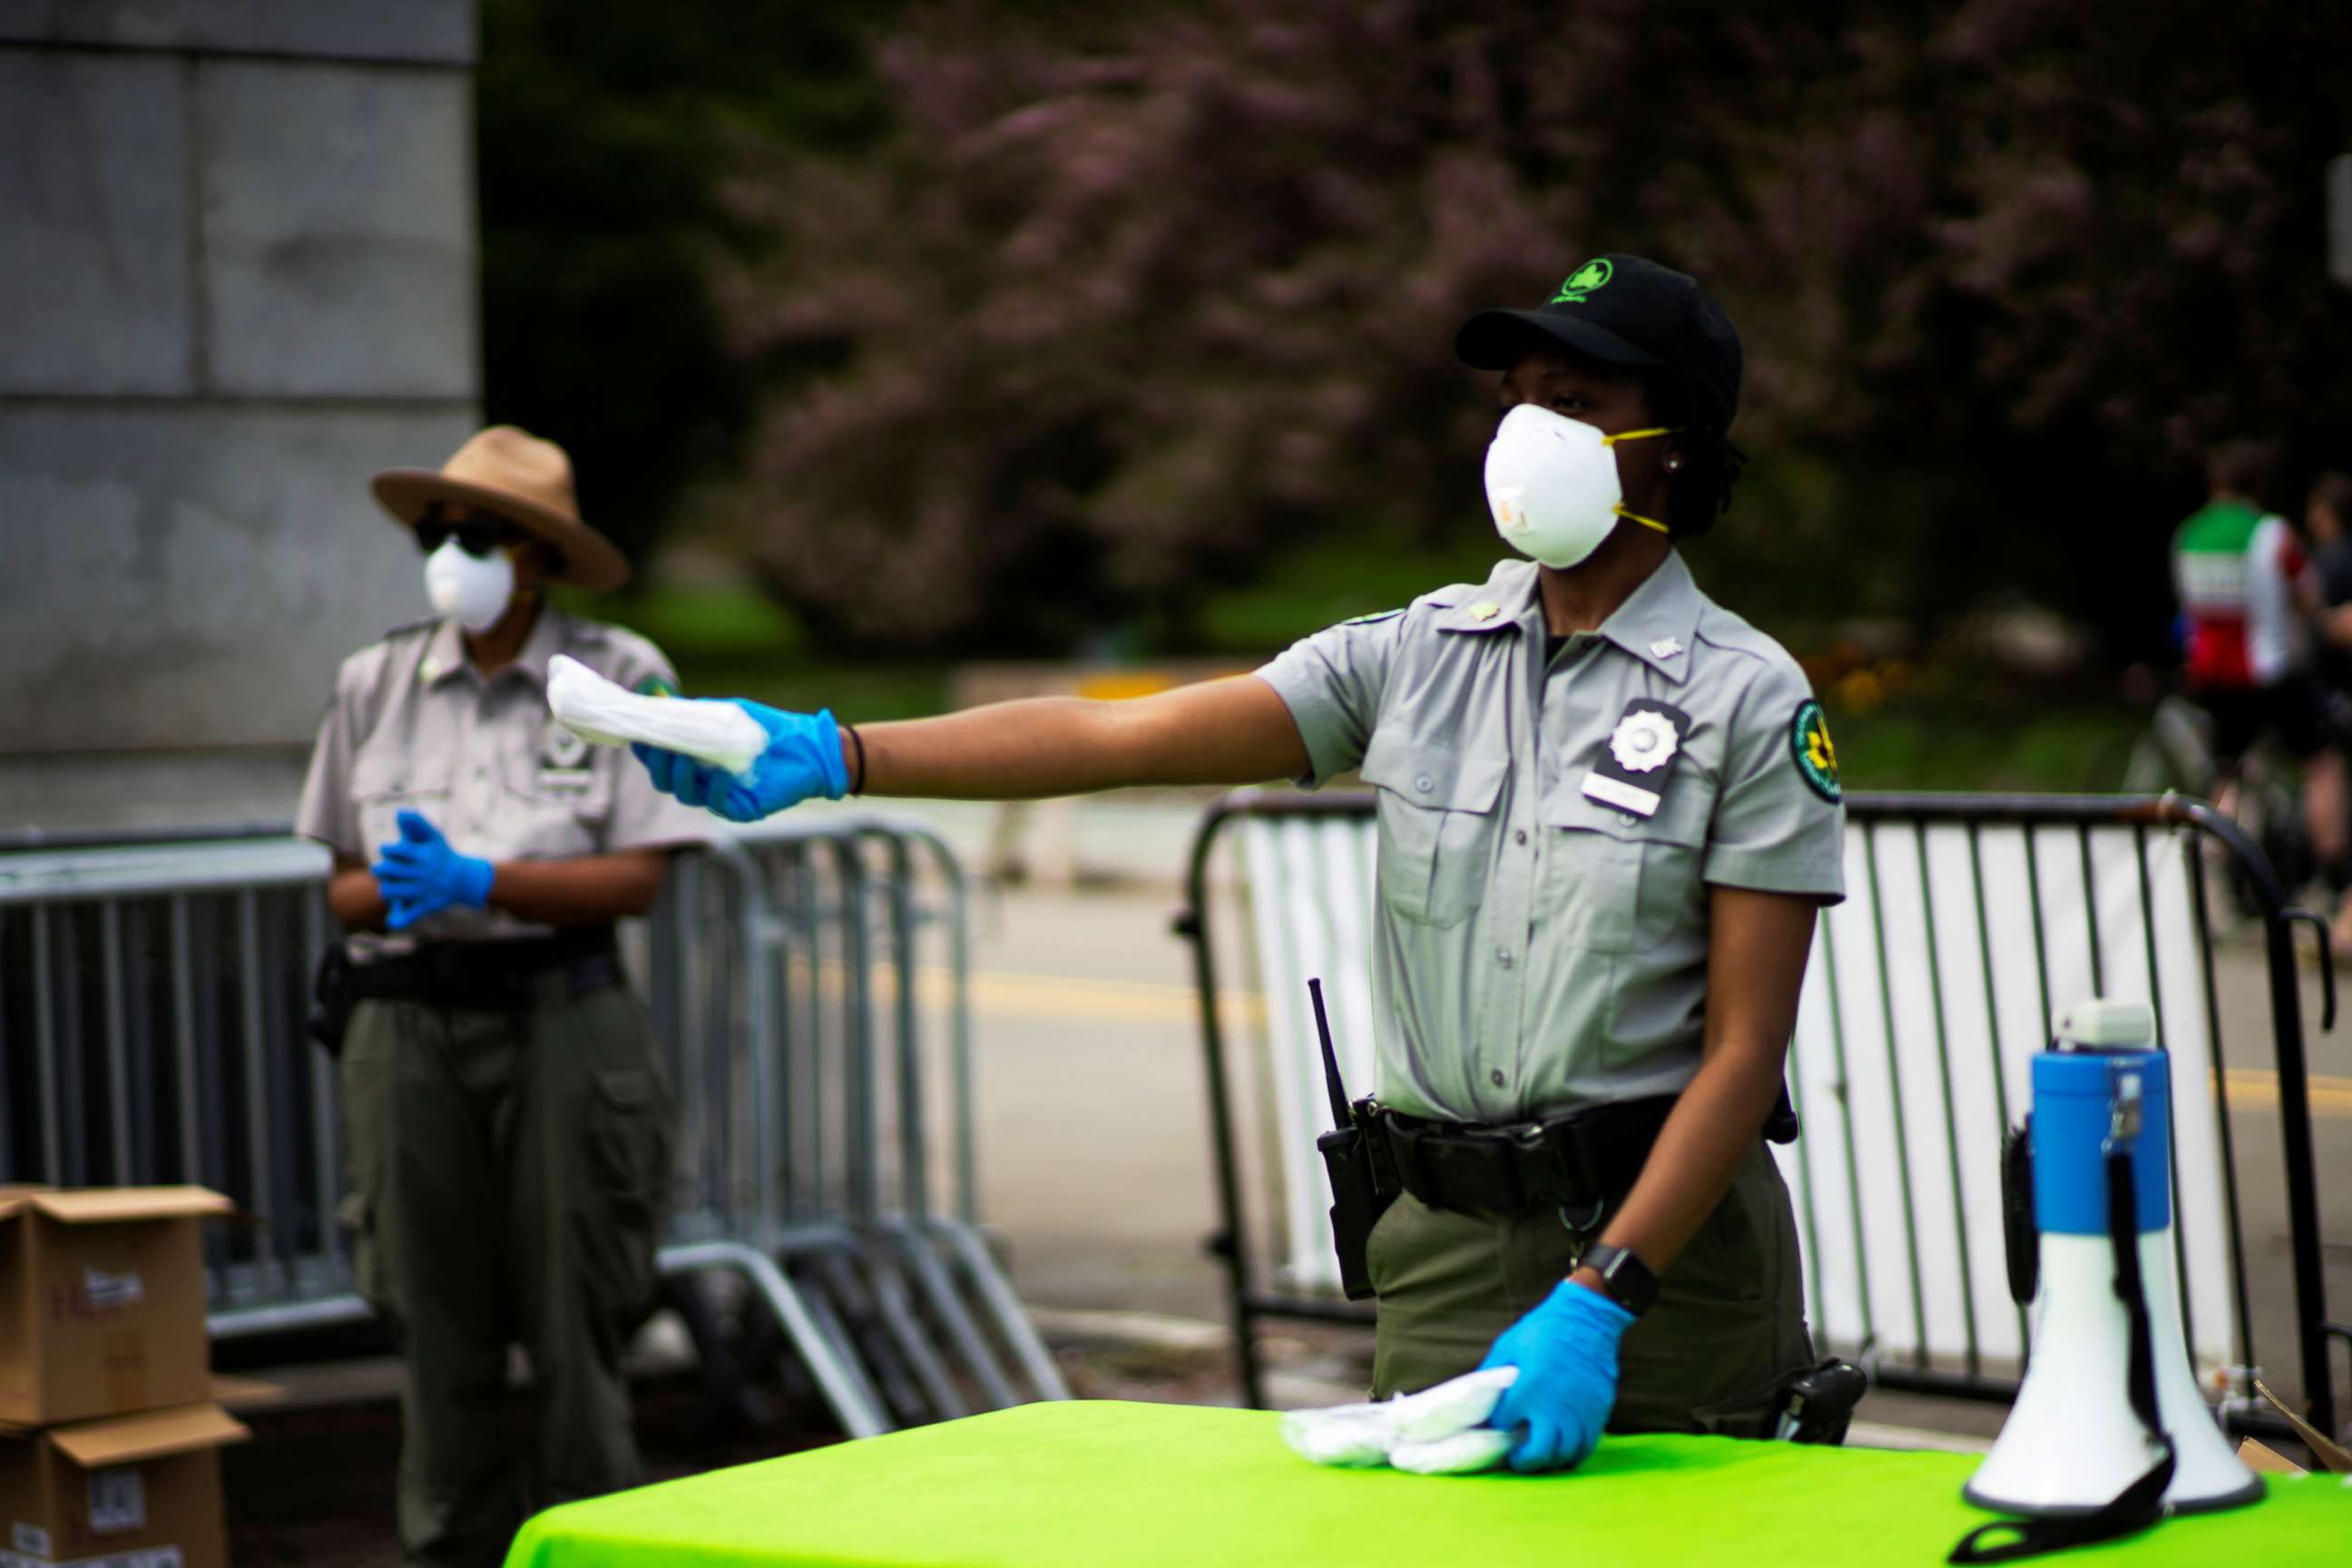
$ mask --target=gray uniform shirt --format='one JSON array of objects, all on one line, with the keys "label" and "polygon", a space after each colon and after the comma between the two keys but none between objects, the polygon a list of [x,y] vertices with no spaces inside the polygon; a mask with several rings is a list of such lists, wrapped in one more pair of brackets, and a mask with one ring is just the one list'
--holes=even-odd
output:
[{"label": "gray uniform shirt", "polygon": [[[1503,562],[1485,585],[1444,588],[1394,613],[1333,627],[1299,642],[1259,672],[1288,705],[1310,755],[1309,788],[1354,767],[1378,793],[1378,892],[1373,972],[1379,1098],[1406,1113],[1467,1121],[1509,1121],[1606,1101],[1679,1092],[1699,1066],[1706,996],[1709,884],[1841,900],[1843,820],[1832,766],[1805,765],[1811,694],[1801,669],[1779,644],[1705,597],[1673,553],[1599,629],[1572,636],[1546,668],[1546,628],[1533,562]],[[1691,721],[1668,765],[1637,775],[1660,796],[1654,815],[1643,817],[1588,796],[1584,786],[1635,699],[1680,708]]]},{"label": "gray uniform shirt", "polygon": [[[675,687],[669,663],[651,642],[629,631],[544,608],[516,661],[487,681],[466,657],[458,626],[446,619],[404,627],[345,658],[313,752],[295,828],[347,858],[370,864],[397,835],[396,813],[412,808],[432,820],[459,852],[489,859],[560,858],[696,841],[709,837],[711,818],[655,790],[646,771],[623,749],[590,746],[554,723],[544,694],[548,663],[560,651],[633,690],[651,678]],[[459,940],[541,935],[548,930],[499,910],[452,908],[410,928],[417,936]],[[354,937],[355,949],[383,946],[387,939]]]}]

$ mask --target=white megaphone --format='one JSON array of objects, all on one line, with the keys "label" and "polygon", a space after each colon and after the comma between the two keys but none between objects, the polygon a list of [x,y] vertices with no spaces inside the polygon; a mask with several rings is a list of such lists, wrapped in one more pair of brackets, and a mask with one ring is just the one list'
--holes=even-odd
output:
[{"label": "white megaphone", "polygon": [[2146,1004],[2093,1000],[2057,1014],[2054,1047],[2033,1058],[2030,1135],[2032,1216],[2038,1262],[2031,1358],[2023,1383],[1997,1443],[1963,1490],[1969,1503],[2038,1521],[2053,1546],[2094,1529],[2105,1536],[2140,1528],[2167,1513],[2226,1508],[2261,1499],[2263,1486],[2239,1460],[2199,1393],[2183,1338],[2175,1279],[2170,1192],[2169,1056],[2153,1047],[2153,1019]]}]

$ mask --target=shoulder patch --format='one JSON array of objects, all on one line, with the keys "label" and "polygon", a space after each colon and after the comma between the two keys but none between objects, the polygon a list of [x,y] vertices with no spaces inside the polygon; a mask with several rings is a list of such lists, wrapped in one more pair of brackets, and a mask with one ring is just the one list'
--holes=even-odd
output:
[{"label": "shoulder patch", "polygon": [[1842,784],[1836,753],[1826,725],[1823,709],[1818,700],[1809,698],[1799,704],[1792,718],[1790,733],[1791,749],[1796,767],[1809,786],[1824,800],[1835,805],[1842,800]]},{"label": "shoulder patch", "polygon": [[1353,626],[1373,625],[1395,618],[1406,613],[1404,609],[1400,608],[1352,617],[1339,624],[1344,626]]},{"label": "shoulder patch", "polygon": [[681,694],[678,687],[657,672],[646,674],[635,684],[634,690],[639,695],[652,697],[677,697]]}]

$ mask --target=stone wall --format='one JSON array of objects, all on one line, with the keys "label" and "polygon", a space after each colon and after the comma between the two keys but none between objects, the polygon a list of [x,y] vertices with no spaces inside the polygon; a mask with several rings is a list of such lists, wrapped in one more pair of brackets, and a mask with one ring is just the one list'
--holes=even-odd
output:
[{"label": "stone wall", "polygon": [[473,0],[0,0],[0,830],[282,817],[289,813],[308,745],[343,654],[423,609],[415,551],[366,495],[366,476],[383,466],[438,464],[478,422],[479,381],[470,72],[476,39]]}]

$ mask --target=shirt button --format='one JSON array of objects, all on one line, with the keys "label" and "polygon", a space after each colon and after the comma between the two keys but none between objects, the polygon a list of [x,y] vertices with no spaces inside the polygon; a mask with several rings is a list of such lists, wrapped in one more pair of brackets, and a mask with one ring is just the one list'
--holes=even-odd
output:
[{"label": "shirt button", "polygon": [[1424,774],[1417,777],[1414,782],[1416,791],[1424,794],[1430,793],[1433,787],[1433,781],[1430,776]]},{"label": "shirt button", "polygon": [[1516,834],[1516,843],[1524,846],[1528,842],[1528,834],[1524,830],[1517,830]]},{"label": "shirt button", "polygon": [[1496,955],[1499,965],[1506,970],[1512,968],[1515,963],[1514,954],[1507,949],[1499,949]]},{"label": "shirt button", "polygon": [[1499,1088],[1505,1087],[1507,1082],[1506,1075],[1498,1068],[1490,1071],[1490,1081],[1495,1087]]}]

